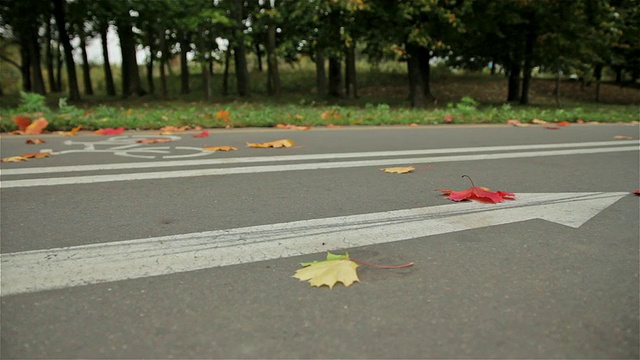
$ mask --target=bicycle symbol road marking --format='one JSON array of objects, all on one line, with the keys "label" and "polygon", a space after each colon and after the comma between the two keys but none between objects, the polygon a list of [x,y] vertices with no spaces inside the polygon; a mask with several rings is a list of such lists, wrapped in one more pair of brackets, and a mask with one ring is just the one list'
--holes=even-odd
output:
[{"label": "bicycle symbol road marking", "polygon": [[68,140],[63,143],[70,146],[80,145],[84,148],[65,150],[55,152],[47,149],[40,152],[49,152],[53,155],[58,155],[74,153],[111,153],[117,156],[121,156],[148,159],[153,159],[158,158],[165,159],[169,159],[204,156],[214,153],[201,148],[184,146],[162,146],[150,147],[144,144],[138,143],[139,140],[148,139],[168,139],[172,141],[176,141],[182,138],[178,136],[162,135],[158,136],[134,135],[126,135],[124,136],[117,136],[94,142],[88,142]]}]

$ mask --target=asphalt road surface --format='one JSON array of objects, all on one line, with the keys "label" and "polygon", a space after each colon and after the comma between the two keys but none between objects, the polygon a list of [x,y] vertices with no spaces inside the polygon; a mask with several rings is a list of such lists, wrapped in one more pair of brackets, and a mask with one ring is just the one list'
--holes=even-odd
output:
[{"label": "asphalt road surface", "polygon": [[[301,131],[266,129],[214,130],[207,138],[193,138],[191,132],[164,136],[172,142],[143,145],[136,140],[162,137],[151,132],[106,136],[40,136],[47,143],[29,146],[23,136],[1,136],[2,157],[50,150],[52,157],[1,165],[1,358],[639,358],[639,197],[630,193],[640,187],[639,125],[571,125],[554,131],[540,127],[472,126],[347,128]],[[322,260],[329,250],[374,263],[391,265],[414,262],[413,267],[397,269],[358,268],[360,282],[349,287],[315,288],[292,277],[302,262]],[[471,186],[466,174],[479,186],[516,193],[515,200],[500,203],[452,202],[435,189],[463,190]],[[262,142],[290,138],[298,146],[284,149],[254,149],[245,147],[245,142]],[[380,168],[413,165],[417,170],[408,174],[386,174]],[[204,152],[203,146],[231,145],[240,150],[227,152]]]}]

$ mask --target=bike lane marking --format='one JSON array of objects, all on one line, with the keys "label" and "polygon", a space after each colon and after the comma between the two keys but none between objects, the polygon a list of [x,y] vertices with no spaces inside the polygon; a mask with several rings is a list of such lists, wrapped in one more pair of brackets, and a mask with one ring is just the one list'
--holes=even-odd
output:
[{"label": "bike lane marking", "polygon": [[[391,151],[382,151],[347,153],[340,153],[272,156],[224,158],[200,160],[159,161],[147,162],[120,163],[47,167],[8,169],[0,169],[0,175],[21,175],[55,173],[101,171],[171,167],[198,166],[269,162],[284,162],[295,161],[352,159],[364,158],[421,155],[451,154],[489,152],[527,150],[537,150],[560,149],[587,147],[611,147],[627,145],[640,145],[640,140],[625,140],[623,141],[611,141],[547,144],[516,145],[434,149]],[[76,153],[82,150],[68,150]],[[215,154],[215,152],[207,152],[207,154]],[[199,148],[191,148],[201,150]]]},{"label": "bike lane marking", "polygon": [[470,202],[400,210],[298,221],[114,242],[0,254],[0,264],[2,296],[125,280],[248,263],[399,241],[536,219],[540,219],[577,228],[629,193],[623,192],[587,192],[583,193],[517,193],[515,201],[493,204]]},{"label": "bike lane marking", "polygon": [[311,163],[274,165],[223,168],[149,172],[67,177],[12,180],[1,180],[0,189],[24,187],[67,185],[142,180],[170,179],[191,177],[276,172],[362,167],[373,166],[381,166],[398,164],[450,162],[541,157],[567,155],[578,155],[632,151],[639,151],[638,146],[621,146],[609,148],[600,148],[520,152],[514,152],[490,154],[444,156],[437,157],[403,158]]}]

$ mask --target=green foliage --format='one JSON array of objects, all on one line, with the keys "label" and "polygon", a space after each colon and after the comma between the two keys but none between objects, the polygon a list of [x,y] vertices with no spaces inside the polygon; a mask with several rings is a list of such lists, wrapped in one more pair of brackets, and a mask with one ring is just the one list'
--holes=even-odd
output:
[{"label": "green foliage", "polygon": [[45,96],[39,94],[20,91],[20,105],[17,110],[18,112],[25,113],[44,112],[48,112],[49,110],[45,103],[46,99]]}]

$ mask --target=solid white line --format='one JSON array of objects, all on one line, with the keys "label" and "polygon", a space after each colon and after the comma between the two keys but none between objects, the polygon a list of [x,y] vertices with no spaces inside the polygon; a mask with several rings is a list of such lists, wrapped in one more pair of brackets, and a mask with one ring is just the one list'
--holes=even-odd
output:
[{"label": "solid white line", "polygon": [[311,170],[391,165],[396,164],[406,164],[484,160],[538,157],[566,155],[576,155],[630,151],[639,151],[638,146],[622,146],[620,147],[543,151],[469,155],[413,158],[385,159],[333,162],[257,166],[210,169],[135,173],[104,175],[69,177],[32,179],[0,181],[0,189],[8,188],[80,184],[87,184],[122,181],[160,179],[239,174]]},{"label": "solid white line", "polygon": [[8,295],[176,273],[223,266],[247,263],[398,241],[535,219],[542,219],[577,228],[606,208],[628,194],[624,192],[608,193],[516,193],[516,200],[498,204],[486,204],[474,202],[458,203],[411,209],[308,220],[152,238],[4,254],[0,255],[2,295]]},{"label": "solid white line", "polygon": [[636,140],[612,141],[550,144],[491,146],[418,150],[344,153],[297,155],[254,157],[245,157],[213,159],[142,162],[107,164],[85,165],[29,168],[19,169],[0,169],[0,175],[9,175],[38,174],[62,172],[77,172],[151,168],[186,166],[195,166],[229,164],[244,163],[275,162],[318,160],[326,160],[352,158],[403,156],[441,154],[447,154],[470,153],[500,151],[533,150],[560,149],[578,147],[620,146],[633,144],[640,145],[640,141]]}]

